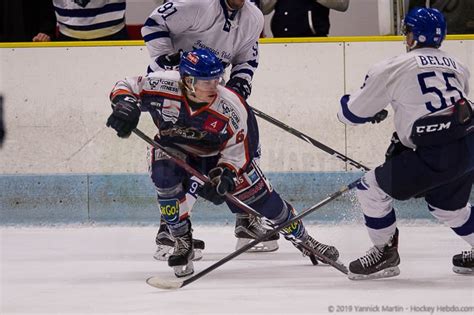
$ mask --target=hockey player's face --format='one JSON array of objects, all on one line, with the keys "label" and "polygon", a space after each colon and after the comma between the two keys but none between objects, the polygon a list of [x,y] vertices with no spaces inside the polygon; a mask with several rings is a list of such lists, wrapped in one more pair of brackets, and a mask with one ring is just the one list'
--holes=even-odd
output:
[{"label": "hockey player's face", "polygon": [[[194,88],[194,92],[192,96],[196,97],[200,101],[208,102],[212,101],[217,94],[217,88],[219,84],[219,78],[215,78],[217,79],[206,80],[202,80],[198,79],[192,81],[187,82],[188,86],[192,84]],[[191,79],[192,80],[191,78],[187,78],[187,79]]]},{"label": "hockey player's face", "polygon": [[245,0],[227,0],[228,5],[234,10],[237,10],[242,8],[245,2]]},{"label": "hockey player's face", "polygon": [[217,87],[219,83],[219,79],[213,79],[211,80],[196,80],[196,82],[194,86],[196,92],[196,96],[204,100],[209,101],[213,99],[217,94]]}]

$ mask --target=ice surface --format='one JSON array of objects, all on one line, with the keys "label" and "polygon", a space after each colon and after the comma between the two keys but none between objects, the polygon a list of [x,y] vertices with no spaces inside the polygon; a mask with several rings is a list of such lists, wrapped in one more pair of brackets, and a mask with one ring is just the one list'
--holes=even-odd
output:
[{"label": "ice surface", "polygon": [[[285,240],[280,240],[280,250],[273,253],[244,254],[186,287],[172,291],[156,289],[146,284],[145,279],[151,276],[160,276],[166,279],[175,279],[172,270],[167,263],[153,260],[155,227],[89,227],[1,228],[0,314],[252,314],[314,314],[333,313],[420,314],[474,313],[474,277],[454,274],[451,270],[451,256],[469,247],[448,228],[438,225],[400,224],[401,275],[395,278],[370,281],[350,281],[340,272],[328,266],[314,266]],[[345,263],[364,254],[371,246],[363,225],[312,225],[307,228],[318,240],[336,245],[341,253],[341,258]],[[194,263],[196,271],[201,270],[233,251],[235,240],[232,226],[221,227],[196,225],[194,236],[207,241],[203,260]]]}]

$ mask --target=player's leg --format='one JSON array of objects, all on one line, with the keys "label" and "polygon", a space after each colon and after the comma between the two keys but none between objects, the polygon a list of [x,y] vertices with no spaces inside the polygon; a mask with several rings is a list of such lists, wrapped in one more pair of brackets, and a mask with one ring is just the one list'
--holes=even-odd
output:
[{"label": "player's leg", "polygon": [[194,250],[190,217],[190,213],[193,205],[196,199],[195,195],[188,194],[188,190],[185,187],[184,183],[188,181],[189,175],[180,167],[159,150],[151,150],[151,177],[156,187],[158,204],[160,209],[162,219],[164,220],[169,231],[169,235],[174,239],[173,246],[173,253],[168,257],[168,265],[174,268],[176,276],[180,277],[194,273],[192,261],[194,257]]},{"label": "player's leg", "polygon": [[[279,194],[274,190],[256,163],[252,165],[252,172],[247,172],[243,177],[258,178],[261,180],[253,180],[259,184],[254,185],[250,188],[243,185],[239,185],[234,193],[236,197],[253,208],[261,214],[272,221],[273,225],[283,225],[294,217],[296,213],[293,207],[281,198]],[[310,236],[306,230],[301,220],[283,230],[285,237],[289,240],[296,238],[301,240],[325,256],[332,260],[337,260],[339,255],[336,249],[332,246],[326,245],[318,242]],[[230,209],[235,211],[236,206],[228,202]],[[298,248],[305,255],[310,254],[298,246]],[[310,255],[311,259],[315,262],[315,258]]]},{"label": "player's leg", "polygon": [[468,202],[472,189],[472,184],[474,180],[474,172],[471,172],[458,179],[429,192],[425,198],[428,204],[428,208],[431,214],[444,224],[452,229],[454,233],[468,243],[469,249],[453,256],[453,272],[461,274],[474,274],[474,207]]},{"label": "player's leg", "polygon": [[365,174],[361,182],[357,187],[357,197],[362,209],[369,236],[374,246],[368,250],[366,254],[351,262],[349,266],[349,279],[355,280],[380,278],[396,276],[400,273],[398,266],[400,262],[400,258],[398,252],[398,230],[396,224],[395,212],[393,208],[393,199],[381,189],[376,179],[374,170]]},{"label": "player's leg", "polygon": [[374,246],[366,255],[352,262],[349,266],[349,279],[368,279],[394,276],[399,274],[398,266],[400,259],[397,251],[398,241],[398,231],[395,224],[395,214],[392,207],[392,199],[405,200],[418,196],[425,195],[440,186],[450,182],[466,173],[473,162],[465,138],[442,146],[419,147],[417,151],[407,150],[388,160],[384,164],[369,172],[365,175],[357,190],[358,198],[361,204],[369,234]]},{"label": "player's leg", "polygon": [[[174,244],[174,239],[170,232],[170,231],[166,222],[160,214],[160,226],[157,233],[155,237],[156,250],[153,256],[156,260],[160,260],[167,261],[169,256],[173,252]],[[199,239],[193,238],[194,254],[194,261],[202,259],[202,251],[205,247],[204,241]],[[189,186],[187,196],[187,200],[192,198],[191,186]],[[191,183],[197,183],[194,178],[191,178]]]},{"label": "player's leg", "polygon": [[[256,162],[252,162],[247,171],[242,175],[237,178],[236,197],[249,205],[259,202],[260,199],[265,197],[266,193],[271,190],[270,184],[260,171],[256,166],[255,168]],[[265,234],[269,230],[263,224],[260,218],[248,214],[244,212],[239,208],[228,203],[230,210],[236,214],[236,220],[234,233],[237,240],[236,249],[241,248],[255,239]],[[278,250],[278,243],[279,235],[277,234],[271,237],[266,241],[259,244],[251,248],[248,252],[270,252]]]}]

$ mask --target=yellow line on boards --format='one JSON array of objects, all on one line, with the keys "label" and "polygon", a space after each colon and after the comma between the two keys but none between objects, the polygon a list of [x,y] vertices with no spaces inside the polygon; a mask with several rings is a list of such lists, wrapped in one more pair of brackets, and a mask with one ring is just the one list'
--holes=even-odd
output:
[{"label": "yellow line on boards", "polygon": [[[333,37],[315,37],[293,38],[262,38],[258,41],[262,44],[310,43],[323,43],[346,42],[373,42],[396,41],[401,41],[405,38],[402,36],[396,36],[388,35],[386,36],[345,36],[341,37],[337,36]],[[99,47],[122,46],[144,46],[144,40],[123,40],[121,41],[78,41],[56,42],[8,42],[0,43],[0,48],[28,48],[51,47]],[[474,34],[465,34],[463,35],[447,35],[447,40],[474,40]]]}]

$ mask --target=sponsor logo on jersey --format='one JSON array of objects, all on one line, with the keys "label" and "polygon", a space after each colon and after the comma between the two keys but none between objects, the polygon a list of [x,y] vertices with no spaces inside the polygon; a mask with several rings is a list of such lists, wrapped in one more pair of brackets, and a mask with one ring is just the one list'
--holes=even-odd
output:
[{"label": "sponsor logo on jersey", "polygon": [[149,78],[148,81],[150,89],[151,90],[159,90],[163,91],[170,92],[178,93],[179,91],[176,85],[176,82],[171,80]]},{"label": "sponsor logo on jersey", "polygon": [[221,132],[224,128],[226,124],[224,121],[220,120],[213,116],[208,116],[208,117],[204,123],[203,128],[205,130],[212,133],[217,133]]},{"label": "sponsor logo on jersey", "polygon": [[162,214],[166,222],[171,222],[169,223],[178,222],[179,220],[179,213],[180,207],[179,200],[177,199],[168,199],[166,200],[160,199],[159,202],[161,214]]},{"label": "sponsor logo on jersey", "polygon": [[448,123],[442,123],[429,125],[419,126],[416,127],[416,132],[419,134],[424,133],[428,133],[440,131],[445,130],[450,128],[451,124],[451,122],[446,122]]},{"label": "sponsor logo on jersey", "polygon": [[239,128],[240,118],[235,109],[234,108],[223,101],[222,102],[221,100],[220,105],[222,108],[222,113],[228,117],[229,117],[232,125],[234,129],[238,129]]},{"label": "sponsor logo on jersey", "polygon": [[225,68],[229,65],[229,61],[230,61],[232,57],[232,53],[224,50],[220,51],[211,47],[210,47],[202,42],[201,40],[197,40],[193,45],[193,49],[195,49],[200,48],[209,50],[217,56],[223,64],[224,68]]},{"label": "sponsor logo on jersey", "polygon": [[207,131],[201,131],[193,127],[186,127],[174,126],[168,129],[160,130],[160,134],[163,138],[167,136],[173,138],[181,138],[189,140],[200,140],[204,138],[207,134]]}]

